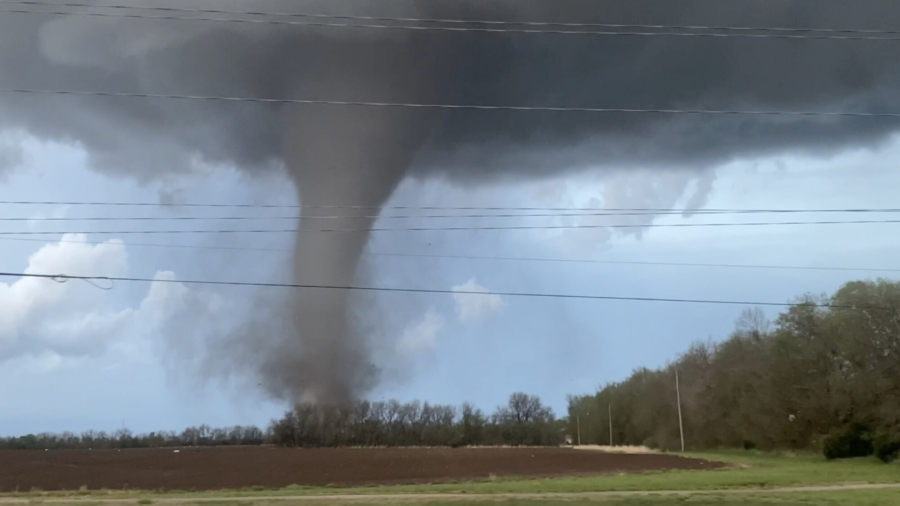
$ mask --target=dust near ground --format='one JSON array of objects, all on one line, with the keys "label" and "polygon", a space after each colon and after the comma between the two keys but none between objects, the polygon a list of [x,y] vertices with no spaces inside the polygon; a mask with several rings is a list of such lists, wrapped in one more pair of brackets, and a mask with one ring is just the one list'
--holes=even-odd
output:
[{"label": "dust near ground", "polygon": [[714,469],[723,464],[669,455],[613,454],[587,451],[578,452],[563,448],[405,449],[295,449],[243,447],[232,448],[164,450],[158,449],[111,451],[0,451],[0,492],[39,490],[75,490],[85,486],[90,489],[195,490],[235,489],[254,486],[278,488],[292,485],[337,486],[432,483],[500,477],[545,477],[576,476],[672,469]]},{"label": "dust near ground", "polygon": [[578,450],[599,451],[611,453],[638,454],[644,454],[659,453],[659,451],[643,446],[614,446],[592,445],[579,445],[572,448]]}]

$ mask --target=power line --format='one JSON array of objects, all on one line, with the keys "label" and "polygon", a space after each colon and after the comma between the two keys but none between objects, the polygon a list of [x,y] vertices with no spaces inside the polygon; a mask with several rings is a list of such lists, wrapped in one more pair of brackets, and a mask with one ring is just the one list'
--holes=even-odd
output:
[{"label": "power line", "polygon": [[[249,221],[270,220],[274,221],[319,220],[386,219],[458,219],[515,218],[584,217],[623,216],[658,216],[664,213],[556,213],[554,214],[493,214],[471,215],[324,215],[264,216],[254,216],[198,217],[194,216],[188,217],[179,216],[165,217],[39,217],[29,218],[25,217],[5,218],[0,218],[0,222],[68,222],[91,221],[234,221]],[[727,213],[695,213],[705,215],[715,215]]]},{"label": "power line", "polygon": [[308,205],[286,204],[235,204],[213,203],[171,203],[145,202],[61,201],[24,201],[0,200],[0,205],[41,205],[64,206],[90,206],[188,208],[227,208],[329,210],[398,210],[411,211],[416,210],[439,211],[571,211],[636,212],[655,214],[745,214],[768,213],[893,213],[900,212],[900,208],[839,208],[817,209],[779,209],[775,208],[741,209],[722,209],[718,208],[702,209],[676,208],[613,208],[591,207],[582,208],[570,207],[481,207],[427,206],[374,206],[352,205]]},{"label": "power line", "polygon": [[[500,218],[553,218],[576,217],[613,217],[636,216],[658,216],[681,215],[686,213],[677,211],[665,212],[605,212],[589,213],[585,212],[541,214],[492,214],[462,215],[458,214],[442,215],[304,215],[282,216],[204,216],[120,217],[0,217],[0,222],[69,222],[92,221],[248,221],[270,220],[274,221],[299,220],[335,220],[370,219],[477,219]],[[699,210],[691,214],[698,215],[756,214],[765,214],[767,211],[705,211]],[[852,213],[896,213],[900,210],[858,210],[856,211],[833,211]],[[802,211],[812,213],[826,211]]]},{"label": "power line", "polygon": [[537,258],[531,257],[481,256],[457,255],[406,254],[401,253],[371,253],[375,256],[414,258],[457,259],[496,261],[511,261],[530,262],[565,263],[654,266],[693,267],[717,268],[762,269],[785,270],[837,271],[858,272],[900,272],[900,269],[863,268],[845,267],[791,266],[779,265],[741,264],[700,263],[674,262],[634,261],[606,260],[576,259]]},{"label": "power line", "polygon": [[[588,30],[589,24],[582,25],[580,29],[550,29],[404,25],[394,24],[377,24],[370,22],[359,22],[347,23],[339,22],[255,19],[214,18],[165,14],[158,15],[123,12],[82,12],[1,8],[0,12],[16,14],[70,16],[191,21],[313,27],[416,31],[423,32],[490,33],[497,34],[611,36],[739,38],[766,39],[866,40],[897,41],[900,37],[891,36],[898,32],[880,30],[824,29],[730,27],[702,27],[651,25],[594,25],[608,30]],[[131,9],[169,12],[229,14],[271,16],[284,16],[288,14],[247,13],[212,10],[199,10],[168,8],[132,7]],[[380,21],[403,22],[405,18],[381,18],[357,16],[336,16],[305,14],[297,14],[288,16],[311,18],[365,21]],[[491,24],[486,21],[443,20],[431,20],[408,18],[406,22],[461,24]],[[688,30],[719,30],[719,32],[649,31],[617,31],[612,28]],[[57,7],[51,4],[24,2],[1,2],[11,5],[24,5]],[[94,8],[130,8],[125,6],[88,6]],[[537,25],[507,22],[511,25],[553,26],[549,24]],[[745,33],[749,31],[766,31],[775,33]],[[70,4],[70,6],[89,7],[83,4]],[[807,32],[802,34],[786,32]]]},{"label": "power line", "polygon": [[[900,269],[880,268],[779,265],[670,262],[636,261],[522,257],[492,256],[397,253],[388,253],[368,252],[366,256],[437,259],[456,259],[469,260],[562,263],[654,266],[694,267],[713,268],[829,271],[860,272],[900,272]],[[154,243],[138,243],[130,242],[114,243],[99,241],[81,241],[62,239],[53,243],[62,243],[132,247],[147,247],[183,249],[290,253],[295,250],[287,248],[264,248],[217,246],[160,244]],[[47,239],[39,239],[0,237],[0,241],[14,241],[47,243]]]},{"label": "power line", "polygon": [[[294,208],[324,208],[321,206],[303,206],[288,204],[283,205],[279,204],[228,204],[206,203],[202,204],[194,203],[126,202],[100,202],[72,201],[18,201],[2,200],[0,205],[42,205],[65,206],[94,206],[137,207],[188,208],[194,207],[207,208],[269,208],[273,209]],[[328,208],[351,209],[376,209],[379,207],[357,206],[336,206]]]},{"label": "power line", "polygon": [[[172,249],[215,250],[238,251],[271,252],[292,252],[292,249],[278,248],[264,248],[242,247],[191,245],[124,242],[120,242],[112,243],[108,241],[83,241],[75,240],[61,239],[52,241],[55,245],[56,243],[79,244],[130,247],[148,247]],[[32,242],[48,244],[48,239],[40,239],[13,237],[0,237],[0,241]]]},{"label": "power line", "polygon": [[579,217],[602,216],[653,216],[657,214],[645,213],[631,213],[627,214],[613,213],[574,213],[572,214],[505,214],[483,215],[343,215],[327,215],[319,216],[315,215],[273,216],[269,217],[263,216],[250,217],[244,216],[220,217],[183,217],[179,216],[167,217],[64,217],[8,218],[0,218],[0,222],[37,222],[48,221],[52,222],[89,221],[229,221],[243,221],[266,220],[278,221],[293,220],[330,220],[337,219],[341,220],[364,219],[431,219],[474,218],[515,218],[538,217]]},{"label": "power line", "polygon": [[241,102],[279,104],[391,108],[466,110],[540,112],[619,113],[713,115],[790,116],[795,117],[846,117],[869,118],[900,118],[900,112],[857,112],[746,110],[659,109],[618,108],[562,107],[543,107],[521,106],[445,104],[321,100],[299,99],[284,99],[253,97],[137,93],[94,91],[5,88],[0,89],[0,93],[21,94],[80,96],[97,97],[134,98],[187,100],[229,102]]},{"label": "power line", "polygon": [[219,281],[180,280],[124,277],[83,276],[0,272],[0,277],[12,277],[46,279],[55,281],[64,280],[77,280],[90,281],[167,283],[197,285],[254,287],[269,288],[313,289],[378,292],[492,296],[534,298],[647,302],[698,304],[770,306],[783,307],[792,307],[803,306],[830,309],[865,309],[896,311],[898,308],[882,306],[864,306],[806,303],[792,303],[758,302],[705,299],[691,299],[611,296],[517,292],[475,291],[435,289],[398,288],[305,284],[267,283],[249,282]]},{"label": "power line", "polygon": [[112,231],[33,231],[17,232],[3,231],[0,235],[51,235],[74,234],[121,234],[125,235],[142,234],[232,234],[247,233],[251,234],[270,233],[332,233],[355,232],[393,232],[426,231],[488,231],[511,230],[546,230],[591,229],[665,228],[724,227],[823,225],[895,224],[899,224],[900,220],[855,220],[853,221],[760,222],[740,223],[714,223],[642,224],[629,225],[623,224],[593,225],[524,226],[476,226],[454,227],[362,228],[310,229],[297,228],[285,229],[212,230],[160,230],[138,231],[134,230]]},{"label": "power line", "polygon": [[841,33],[858,33],[892,35],[900,35],[900,31],[894,30],[775,27],[749,27],[693,25],[625,24],[561,22],[488,20],[469,20],[457,19],[345,15],[228,10],[222,9],[193,9],[178,7],[153,7],[106,4],[104,5],[77,3],[57,3],[17,0],[3,0],[0,4],[10,4],[31,6],[83,8],[121,10],[136,10],[198,14],[216,14],[275,17],[380,21],[430,23],[445,24],[476,24],[502,26],[530,26],[584,28],[623,28],[697,30],[802,32]]}]

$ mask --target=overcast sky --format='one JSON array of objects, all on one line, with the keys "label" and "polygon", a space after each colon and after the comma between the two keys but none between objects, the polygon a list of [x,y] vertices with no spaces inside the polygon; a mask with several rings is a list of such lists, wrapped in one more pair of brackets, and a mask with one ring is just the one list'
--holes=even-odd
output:
[{"label": "overcast sky", "polygon": [[[201,380],[184,357],[205,354],[200,336],[219,333],[238,321],[250,288],[217,288],[163,284],[117,284],[108,292],[83,283],[6,278],[0,286],[0,429],[5,433],[118,428],[123,422],[134,430],[176,429],[192,424],[264,423],[283,409],[282,403],[266,401],[250,381]],[[474,402],[488,410],[503,402],[511,391],[522,390],[538,394],[562,414],[567,394],[591,392],[597,385],[625,378],[634,367],[663,365],[694,341],[725,338],[743,306],[537,299],[488,296],[392,294],[377,295],[378,310],[394,313],[380,331],[394,336],[395,349],[379,350],[396,358],[372,398],[424,399],[449,403]],[[643,261],[897,268],[898,224],[867,225],[644,229],[643,236],[559,233],[555,231],[397,232],[376,235],[368,252]],[[806,292],[831,292],[847,280],[876,277],[875,273],[619,265],[370,256],[375,286],[783,302]],[[92,234],[1,241],[0,269],[10,272],[284,282],[288,251],[201,250],[129,246],[128,242],[231,247],[234,237],[126,236]],[[825,158],[786,156],[736,162],[717,168],[708,208],[892,208],[899,183],[900,139],[874,149],[856,150]],[[157,188],[99,175],[84,167],[85,155],[76,147],[41,142],[25,137],[23,159],[0,186],[0,199],[154,202]],[[602,179],[590,175],[480,188],[474,191],[438,181],[406,181],[389,204],[564,206],[588,206],[605,192]],[[183,181],[182,199],[193,202],[292,203],[296,198],[279,177],[256,179],[225,170]],[[3,217],[173,216],[161,210],[4,205]],[[4,224],[4,230],[114,230],[113,224],[25,222]],[[289,251],[292,239],[270,234],[241,238],[242,247]],[[657,223],[777,221],[780,217],[677,217],[660,218]],[[555,217],[513,221],[530,224],[554,224]],[[201,221],[190,228],[222,228],[222,222]],[[227,215],[231,211],[203,210],[191,215]],[[402,251],[392,234],[407,234]],[[498,224],[498,219],[467,222]]]},{"label": "overcast sky", "polygon": [[[374,30],[0,13],[0,201],[110,202],[521,208],[784,209],[898,208],[900,130],[892,117],[596,113],[359,107],[10,93],[9,88],[123,93],[545,107],[889,113],[900,111],[900,66],[893,41],[695,37],[616,37]],[[0,278],[0,435],[88,429],[176,430],[191,425],[266,424],[294,399],[389,398],[459,404],[467,400],[490,412],[516,390],[535,394],[564,415],[567,395],[590,393],[606,382],[622,380],[635,368],[661,366],[696,341],[725,339],[745,305],[520,297],[496,292],[782,303],[806,293],[830,293],[849,280],[896,276],[900,224],[662,227],[654,225],[897,218],[895,214],[697,215],[452,218],[408,218],[415,210],[386,209],[375,219],[332,220],[336,227],[388,228],[581,226],[568,229],[381,231],[367,235],[306,233],[127,234],[134,231],[295,229],[297,208],[122,207],[0,204],[0,223],[0,232],[46,233],[0,237],[0,272],[146,278],[157,282],[95,283],[12,277]],[[893,0],[873,0],[849,9],[843,0],[801,0],[758,7],[757,3],[553,0],[440,1],[274,0],[265,4],[271,12],[302,8],[310,12],[503,20],[893,29],[900,14]],[[184,280],[331,284],[447,291],[443,293],[345,292],[187,284]],[[889,269],[879,272],[540,261],[536,259]],[[202,218],[194,221],[52,221],[59,218]],[[219,1],[199,0],[190,6],[223,7]],[[225,221],[214,217],[253,217],[259,220]]]}]

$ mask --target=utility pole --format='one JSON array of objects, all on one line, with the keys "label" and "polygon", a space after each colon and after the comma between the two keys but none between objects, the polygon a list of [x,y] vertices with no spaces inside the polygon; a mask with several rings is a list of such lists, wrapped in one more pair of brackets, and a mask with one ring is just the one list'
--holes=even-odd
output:
[{"label": "utility pole", "polygon": [[580,421],[580,416],[576,414],[577,432],[577,442],[578,446],[581,446],[581,442]]},{"label": "utility pole", "polygon": [[611,406],[611,401],[608,405],[609,427],[609,444],[611,448],[613,445],[613,427],[612,423]]},{"label": "utility pole", "polygon": [[684,453],[685,449],[683,426],[681,403],[680,398],[680,389],[678,372],[676,367],[675,371],[676,389],[678,410],[679,424],[681,444],[681,452]]}]

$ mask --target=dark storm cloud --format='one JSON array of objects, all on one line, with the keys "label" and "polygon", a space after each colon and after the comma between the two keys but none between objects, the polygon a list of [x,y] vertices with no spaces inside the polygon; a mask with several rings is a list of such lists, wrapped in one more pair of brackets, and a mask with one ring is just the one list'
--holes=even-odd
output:
[{"label": "dark storm cloud", "polygon": [[[898,42],[672,37],[618,37],[430,32],[17,15],[0,16],[0,87],[396,102],[555,107],[849,111],[900,111]],[[592,166],[626,170],[631,167],[705,171],[722,161],[791,150],[821,153],[880,142],[899,125],[891,118],[811,118],[637,114],[587,114],[562,112],[440,111],[105,98],[4,95],[0,96],[0,129],[23,129],[38,137],[82,144],[96,169],[145,181],[190,170],[196,160],[254,171],[284,166],[295,182],[303,204],[381,205],[404,176],[441,175],[464,184],[497,178],[543,177]],[[848,4],[845,0],[754,2],[628,0],[358,1],[254,2],[254,10],[560,22],[813,27],[890,28],[900,23],[900,11],[892,0]],[[365,339],[346,316],[353,310],[343,292],[298,293],[272,326],[262,316],[235,335],[235,355],[260,376],[271,395],[295,399],[304,395],[339,402],[370,389],[373,379]],[[294,276],[301,281],[351,285],[366,236],[298,239]],[[190,7],[247,8],[244,2],[191,2]]]},{"label": "dark storm cloud", "polygon": [[[2,85],[12,87],[58,88],[385,101],[590,107],[834,110],[883,110],[895,105],[900,62],[896,57],[898,42],[482,34],[244,25],[172,21],[42,17],[8,14],[0,17]],[[442,117],[430,144],[431,160],[421,170],[436,166],[465,179],[473,164],[453,164],[440,157],[451,154],[506,172],[509,158],[522,170],[546,171],[548,166],[594,163],[688,163],[787,148],[811,149],[873,140],[896,127],[894,120],[673,117],[646,115],[460,111]],[[104,170],[134,171],[147,178],[161,171],[182,169],[195,154],[212,163],[230,162],[249,169],[281,161],[285,109],[303,116],[303,108],[245,104],[187,104],[176,101],[5,96],[0,99],[1,125],[27,128],[37,135],[83,142]],[[900,14],[892,1],[866,2],[851,7],[844,1],[742,2],[514,0],[488,2],[432,0],[422,1],[269,3],[258,9],[511,20],[820,27],[888,28],[900,21]],[[546,147],[565,149],[581,144],[582,150],[551,154]]]}]

